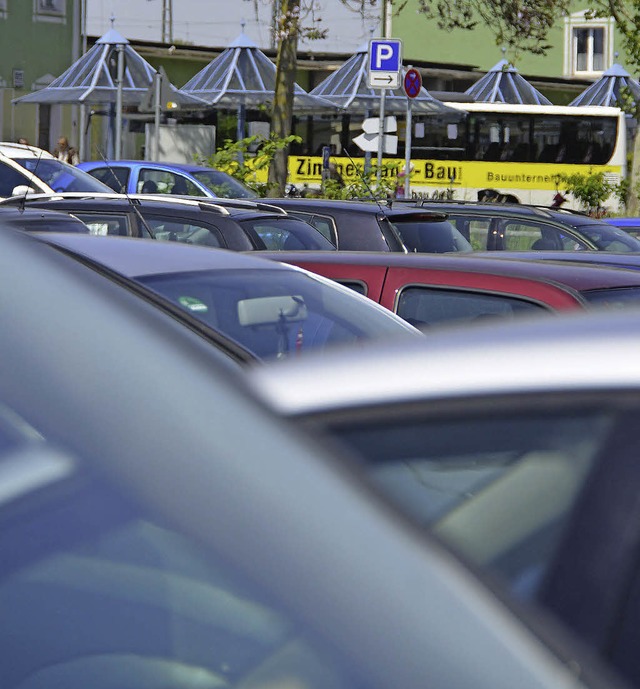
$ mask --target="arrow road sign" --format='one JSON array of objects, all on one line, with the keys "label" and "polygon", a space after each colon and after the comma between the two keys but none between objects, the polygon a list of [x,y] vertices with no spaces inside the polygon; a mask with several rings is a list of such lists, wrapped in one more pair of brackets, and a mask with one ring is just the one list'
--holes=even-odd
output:
[{"label": "arrow road sign", "polygon": [[[380,122],[379,117],[371,117],[364,120],[362,126],[363,131],[368,134],[379,134]],[[392,116],[386,116],[383,125],[385,133],[396,132],[397,130],[397,120],[395,116],[391,115]]]},{"label": "arrow road sign", "polygon": [[[353,139],[353,142],[362,150],[366,152],[376,152],[379,148],[380,138],[378,134],[371,134],[363,133]],[[397,154],[398,137],[394,135],[388,135],[384,134],[382,140],[382,152],[393,155]]]},{"label": "arrow road sign", "polygon": [[380,127],[380,119],[377,117],[366,118],[362,125],[363,133],[353,139],[353,141],[361,150],[373,152],[378,150],[380,141],[382,141],[383,152],[395,155],[397,151],[398,136],[387,134],[387,132],[397,132],[397,121],[395,116],[388,116],[384,118],[384,134],[381,140],[379,135]]},{"label": "arrow road sign", "polygon": [[371,39],[369,43],[369,56],[368,65],[369,87],[378,89],[391,88],[398,88],[400,81],[400,73],[402,65],[402,42],[398,39]]}]

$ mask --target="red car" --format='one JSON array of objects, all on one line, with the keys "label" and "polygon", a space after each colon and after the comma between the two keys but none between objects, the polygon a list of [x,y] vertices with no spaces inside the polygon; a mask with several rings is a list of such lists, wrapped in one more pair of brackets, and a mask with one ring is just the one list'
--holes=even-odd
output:
[{"label": "red car", "polygon": [[349,286],[393,311],[419,328],[451,321],[462,321],[494,316],[505,317],[548,310],[557,311],[584,308],[596,303],[615,305],[640,299],[640,272],[592,265],[485,257],[468,254],[425,254],[322,252],[267,253],[270,258],[300,266]]}]

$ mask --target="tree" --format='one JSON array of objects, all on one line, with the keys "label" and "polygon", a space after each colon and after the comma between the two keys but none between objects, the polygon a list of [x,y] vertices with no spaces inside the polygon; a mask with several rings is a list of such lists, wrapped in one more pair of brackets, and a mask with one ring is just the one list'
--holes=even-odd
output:
[{"label": "tree", "polygon": [[[300,8],[300,0],[282,0],[280,16],[277,20],[277,42],[278,46],[276,70],[276,80],[271,125],[271,135],[277,139],[285,139],[292,134],[292,125],[294,86],[297,67],[297,47],[299,32]],[[288,146],[275,152],[269,169],[268,182],[270,193],[281,196],[285,193],[288,168]]]}]

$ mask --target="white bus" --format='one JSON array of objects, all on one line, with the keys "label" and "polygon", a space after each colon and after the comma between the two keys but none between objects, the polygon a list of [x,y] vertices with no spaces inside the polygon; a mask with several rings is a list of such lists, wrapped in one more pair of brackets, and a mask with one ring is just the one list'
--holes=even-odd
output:
[{"label": "white bus", "polygon": [[[619,108],[595,106],[572,107],[568,106],[447,102],[448,107],[460,111],[460,118],[433,116],[413,120],[411,153],[411,190],[414,195],[430,197],[449,195],[456,199],[475,200],[486,190],[512,196],[521,203],[551,205],[555,194],[562,190],[559,175],[603,171],[610,182],[619,183],[626,175],[627,134],[624,114]],[[318,186],[321,180],[322,159],[314,156],[290,156],[290,181],[297,185]],[[400,124],[398,154],[392,158],[384,157],[385,175],[393,175],[405,171],[405,133]],[[352,159],[338,155],[331,158],[345,180],[355,179],[364,164],[363,156]]]}]

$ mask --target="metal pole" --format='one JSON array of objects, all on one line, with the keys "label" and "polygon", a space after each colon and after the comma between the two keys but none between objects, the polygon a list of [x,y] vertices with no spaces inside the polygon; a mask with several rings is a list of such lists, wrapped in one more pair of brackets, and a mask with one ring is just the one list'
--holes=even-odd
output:
[{"label": "metal pole", "polygon": [[124,46],[117,44],[117,84],[116,101],[115,124],[115,143],[114,160],[121,160],[122,134],[122,120],[124,68]]},{"label": "metal pole", "polygon": [[385,107],[386,89],[381,89],[380,101],[379,122],[378,145],[376,178],[378,187],[380,187],[382,171],[382,158],[384,146],[384,129]]},{"label": "metal pole", "polygon": [[404,190],[404,195],[406,199],[410,198],[410,176],[412,137],[412,98],[407,97],[406,129],[405,132],[405,167]]},{"label": "metal pole", "polygon": [[162,74],[158,70],[154,76],[155,83],[154,102],[154,128],[153,161],[159,161],[160,121],[161,115],[161,100]]},{"label": "metal pole", "polygon": [[[237,122],[236,139],[238,142],[244,139],[245,137],[246,111],[246,107],[244,103],[238,104],[237,115]],[[244,161],[244,156],[242,150],[238,150],[238,162],[241,166]]]},{"label": "metal pole", "polygon": [[86,136],[85,132],[86,126],[86,106],[83,102],[80,106],[79,127],[79,152],[78,154],[81,161],[85,160],[86,146]]}]

